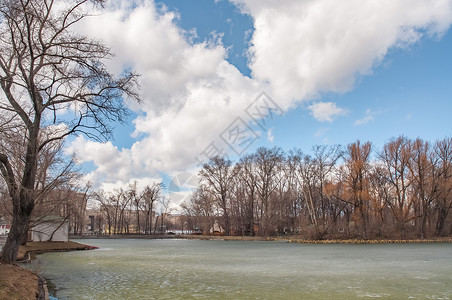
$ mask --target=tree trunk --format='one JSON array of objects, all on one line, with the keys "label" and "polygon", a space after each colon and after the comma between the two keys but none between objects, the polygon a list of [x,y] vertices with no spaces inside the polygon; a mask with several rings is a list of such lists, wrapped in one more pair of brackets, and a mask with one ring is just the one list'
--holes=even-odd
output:
[{"label": "tree trunk", "polygon": [[136,208],[137,222],[137,226],[136,233],[137,233],[141,234],[140,223],[140,213],[139,206],[137,203]]},{"label": "tree trunk", "polygon": [[24,213],[22,214],[14,214],[11,229],[9,233],[1,254],[1,263],[16,263],[19,247],[22,241],[26,240],[28,229],[29,218],[30,218],[29,214]]},{"label": "tree trunk", "polygon": [[228,236],[230,235],[230,225],[229,214],[225,211],[224,215],[225,225],[225,235]]},{"label": "tree trunk", "polygon": [[443,234],[445,222],[446,219],[448,214],[448,210],[446,208],[442,207],[438,210],[438,218],[436,223],[435,234],[437,236],[442,236]]}]

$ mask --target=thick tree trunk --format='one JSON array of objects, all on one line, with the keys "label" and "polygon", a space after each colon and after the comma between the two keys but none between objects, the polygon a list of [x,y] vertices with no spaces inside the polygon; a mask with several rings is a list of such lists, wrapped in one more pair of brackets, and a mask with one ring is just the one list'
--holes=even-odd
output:
[{"label": "thick tree trunk", "polygon": [[25,214],[17,215],[19,214],[13,216],[13,220],[11,230],[3,247],[1,255],[1,259],[0,259],[2,263],[12,263],[16,262],[18,253],[19,247],[22,241],[26,239],[27,234],[28,230],[28,226],[30,215]]}]

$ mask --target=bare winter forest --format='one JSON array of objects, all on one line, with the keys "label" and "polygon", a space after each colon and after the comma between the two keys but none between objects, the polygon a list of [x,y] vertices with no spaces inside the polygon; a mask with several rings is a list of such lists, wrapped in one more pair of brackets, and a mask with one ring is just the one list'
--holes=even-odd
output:
[{"label": "bare winter forest", "polygon": [[449,235],[452,228],[448,215],[452,205],[452,138],[447,138],[431,143],[420,139],[412,140],[401,136],[388,141],[380,151],[375,150],[370,142],[357,141],[345,147],[335,146],[315,146],[309,155],[296,150],[285,153],[279,148],[258,148],[255,153],[244,156],[235,164],[223,157],[215,157],[205,164],[199,174],[200,184],[193,197],[182,205],[189,224],[207,233],[216,220],[223,228],[226,235],[266,235],[300,234],[307,238],[319,239],[349,237],[366,238],[420,238]]}]

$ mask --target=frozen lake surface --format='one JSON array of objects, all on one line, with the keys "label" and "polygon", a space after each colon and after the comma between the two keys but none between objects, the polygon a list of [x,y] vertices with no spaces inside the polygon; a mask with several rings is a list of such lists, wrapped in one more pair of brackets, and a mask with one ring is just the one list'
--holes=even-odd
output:
[{"label": "frozen lake surface", "polygon": [[374,298],[397,299],[452,299],[452,244],[396,244],[374,245],[315,245],[274,242],[177,240],[82,240],[78,242],[100,247],[100,250],[41,254],[28,266],[40,273],[54,285],[58,299],[286,299],[351,299]]}]

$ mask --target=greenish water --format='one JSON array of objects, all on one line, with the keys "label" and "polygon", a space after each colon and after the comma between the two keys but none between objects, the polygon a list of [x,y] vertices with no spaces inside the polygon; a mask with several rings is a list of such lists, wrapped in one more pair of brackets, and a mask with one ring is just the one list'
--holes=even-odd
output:
[{"label": "greenish water", "polygon": [[100,250],[41,254],[28,266],[39,272],[55,286],[57,299],[287,299],[350,299],[373,298],[400,299],[452,299],[452,244],[400,244],[378,245],[313,245],[272,242],[177,240],[82,240],[78,242],[100,247]]}]

